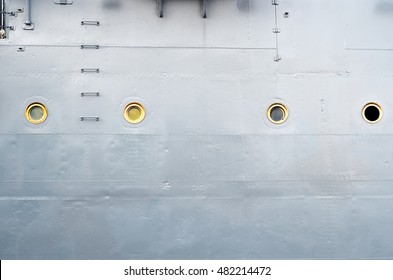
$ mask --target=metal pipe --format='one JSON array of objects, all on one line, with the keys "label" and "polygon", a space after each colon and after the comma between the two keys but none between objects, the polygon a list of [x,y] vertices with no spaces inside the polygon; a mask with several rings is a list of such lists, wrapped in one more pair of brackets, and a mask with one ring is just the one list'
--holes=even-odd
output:
[{"label": "metal pipe", "polygon": [[163,16],[163,12],[164,0],[157,0],[157,9],[158,15],[161,19]]},{"label": "metal pipe", "polygon": [[207,16],[207,0],[201,0],[201,16],[204,18],[208,17]]},{"label": "metal pipe", "polygon": [[5,38],[6,33],[5,30],[6,23],[5,22],[5,0],[0,0],[0,33],[0,39],[1,39]]},{"label": "metal pipe", "polygon": [[25,23],[31,23],[31,13],[30,4],[30,0],[26,0],[26,18]]},{"label": "metal pipe", "polygon": [[28,30],[33,30],[34,28],[34,24],[31,20],[31,2],[30,0],[26,0],[25,10],[26,8],[25,15],[25,20],[23,29]]}]

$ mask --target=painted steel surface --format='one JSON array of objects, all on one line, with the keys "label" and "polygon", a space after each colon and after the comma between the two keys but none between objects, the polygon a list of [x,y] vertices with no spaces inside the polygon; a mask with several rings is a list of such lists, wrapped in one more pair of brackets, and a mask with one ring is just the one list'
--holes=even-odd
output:
[{"label": "painted steel surface", "polygon": [[[281,1],[274,6],[270,0],[208,0],[206,20],[201,17],[199,1],[165,0],[163,18],[158,17],[154,0],[111,1],[74,0],[72,5],[57,5],[52,1],[32,0],[30,20],[34,23],[34,30],[24,30],[25,13],[6,17],[6,25],[14,26],[0,42],[0,259],[297,259],[301,258],[370,259],[393,258],[393,68],[393,0],[316,1],[306,0]],[[46,106],[48,117],[42,124],[30,124],[25,117],[25,109],[34,101]],[[362,107],[369,102],[378,102],[384,114],[378,123],[370,124],[362,119]],[[278,125],[270,122],[266,112],[273,103],[283,104],[288,109],[288,120]],[[124,117],[126,105],[136,102],[145,108],[144,120],[137,124],[127,122]],[[25,0],[7,0],[7,12],[25,8]]]}]

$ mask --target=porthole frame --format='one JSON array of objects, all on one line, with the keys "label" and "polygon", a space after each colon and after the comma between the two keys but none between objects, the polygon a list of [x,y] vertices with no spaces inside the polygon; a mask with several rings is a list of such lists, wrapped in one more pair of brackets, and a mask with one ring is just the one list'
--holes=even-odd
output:
[{"label": "porthole frame", "polygon": [[[129,123],[134,124],[138,124],[142,122],[145,119],[146,115],[146,111],[144,107],[141,103],[137,102],[131,102],[126,105],[123,111],[123,116],[125,120]],[[137,108],[141,113],[140,117],[135,120],[131,119],[129,116],[129,111],[134,108]]]},{"label": "porthole frame", "polygon": [[[362,112],[362,116],[365,122],[369,123],[370,124],[375,124],[381,121],[381,120],[383,116],[383,111],[381,106],[376,102],[369,102],[363,106]],[[366,116],[366,110],[370,107],[374,107],[378,109],[379,114],[378,118],[374,121],[369,120]]]},{"label": "porthole frame", "polygon": [[[28,105],[25,110],[25,116],[28,122],[36,125],[41,124],[45,122],[48,116],[48,111],[46,107],[43,103],[39,102],[33,102]],[[37,107],[41,108],[43,112],[43,116],[40,119],[36,120],[31,117],[30,113],[33,108],[34,108]]]},{"label": "porthole frame", "polygon": [[[288,119],[289,115],[287,107],[284,104],[276,102],[276,103],[271,104],[267,110],[267,117],[270,122],[277,125],[282,124]],[[271,112],[277,108],[281,110],[282,110],[284,116],[281,120],[277,121],[272,118],[271,116]]]}]

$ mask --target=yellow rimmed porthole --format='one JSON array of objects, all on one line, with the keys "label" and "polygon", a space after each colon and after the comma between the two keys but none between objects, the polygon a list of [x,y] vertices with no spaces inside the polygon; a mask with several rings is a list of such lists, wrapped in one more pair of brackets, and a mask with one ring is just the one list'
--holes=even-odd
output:
[{"label": "yellow rimmed porthole", "polygon": [[133,124],[137,124],[143,121],[145,117],[145,110],[143,106],[140,103],[134,102],[127,105],[124,110],[123,115],[126,121]]},{"label": "yellow rimmed porthole", "polygon": [[380,105],[374,102],[370,102],[365,105],[362,110],[362,116],[365,121],[371,124],[372,124],[376,123],[380,121],[382,117],[382,109]]},{"label": "yellow rimmed porthole", "polygon": [[37,102],[31,104],[26,108],[25,113],[26,118],[30,123],[35,124],[40,124],[44,122],[47,118],[48,114],[47,108],[42,104]]},{"label": "yellow rimmed porthole", "polygon": [[275,124],[281,124],[285,122],[287,120],[288,116],[288,110],[285,105],[284,105],[280,103],[274,103],[268,108],[267,112],[267,116],[270,122],[271,122]]}]

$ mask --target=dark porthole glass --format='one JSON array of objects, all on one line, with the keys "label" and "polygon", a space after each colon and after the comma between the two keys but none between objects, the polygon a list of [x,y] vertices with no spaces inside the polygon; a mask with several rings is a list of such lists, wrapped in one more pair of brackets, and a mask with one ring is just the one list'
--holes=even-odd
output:
[{"label": "dark porthole glass", "polygon": [[369,103],[365,105],[362,112],[363,118],[366,122],[371,123],[376,123],[380,121],[382,117],[382,110],[379,104],[375,103]]},{"label": "dark porthole glass", "polygon": [[273,104],[268,108],[267,114],[268,118],[272,123],[276,124],[280,124],[286,121],[288,117],[288,111],[286,107],[283,104],[277,103]]}]

